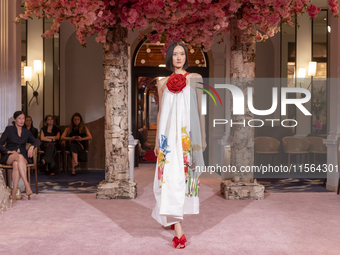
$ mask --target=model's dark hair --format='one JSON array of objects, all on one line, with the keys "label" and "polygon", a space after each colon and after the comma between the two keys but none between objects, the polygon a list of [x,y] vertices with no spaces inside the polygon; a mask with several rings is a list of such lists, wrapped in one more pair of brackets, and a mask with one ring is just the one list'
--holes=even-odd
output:
[{"label": "model's dark hair", "polygon": [[181,42],[177,42],[175,41],[170,44],[167,50],[166,57],[166,68],[171,71],[173,71],[173,52],[176,46],[182,46],[185,52],[186,58],[186,60],[183,66],[183,69],[187,69],[188,67],[188,54],[186,46]]},{"label": "model's dark hair", "polygon": [[54,122],[54,119],[52,115],[46,115],[44,119],[44,125],[46,125],[46,122],[49,117],[51,117],[53,120]]},{"label": "model's dark hair", "polygon": [[[74,113],[71,119],[71,121],[68,127],[68,136],[72,131],[74,129],[78,129],[80,133],[86,133],[86,131],[85,124],[84,124],[82,116],[81,117],[80,113]],[[74,121],[74,117],[78,117],[80,118],[80,122],[78,126],[78,127],[74,124],[73,119]]]},{"label": "model's dark hair", "polygon": [[24,114],[25,115],[23,111],[17,111],[13,114],[13,118],[16,119],[19,115]]},{"label": "model's dark hair", "polygon": [[[13,115],[13,119],[15,119],[22,114],[24,114],[25,115],[23,111],[16,111]],[[12,121],[13,127],[15,125],[15,121]]]}]

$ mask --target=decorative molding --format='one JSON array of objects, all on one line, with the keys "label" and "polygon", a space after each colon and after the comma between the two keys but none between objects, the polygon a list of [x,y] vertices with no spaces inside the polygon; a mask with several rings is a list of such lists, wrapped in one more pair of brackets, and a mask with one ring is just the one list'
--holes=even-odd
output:
[{"label": "decorative molding", "polygon": [[0,110],[1,114],[0,123],[0,130],[4,130],[7,125],[6,120],[8,117],[8,105],[7,98],[8,76],[8,1],[1,0],[0,3],[0,60],[0,85],[1,83],[0,90]]}]

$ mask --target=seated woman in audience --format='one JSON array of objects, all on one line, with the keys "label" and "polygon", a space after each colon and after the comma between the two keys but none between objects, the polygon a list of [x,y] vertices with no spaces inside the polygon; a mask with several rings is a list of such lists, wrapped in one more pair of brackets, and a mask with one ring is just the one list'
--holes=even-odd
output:
[{"label": "seated woman in audience", "polygon": [[24,124],[24,127],[29,130],[30,130],[30,131],[37,140],[38,138],[38,129],[33,126],[33,121],[31,117],[30,116],[26,116]]},{"label": "seated woman in audience", "polygon": [[151,145],[148,143],[146,141],[143,134],[143,128],[139,128],[141,129],[138,129],[137,136],[137,138],[140,142],[141,146],[143,150],[147,150],[151,149]]},{"label": "seated woman in audience", "polygon": [[44,119],[45,126],[41,129],[40,134],[40,139],[42,142],[40,147],[44,152],[43,156],[41,160],[44,166],[47,162],[48,169],[48,173],[50,173],[50,175],[55,175],[53,169],[55,165],[54,157],[56,155],[59,143],[60,135],[60,129],[54,125],[54,121],[53,116],[49,115],[47,115]]},{"label": "seated woman in audience", "polygon": [[62,135],[61,140],[69,140],[69,149],[72,155],[72,175],[75,176],[75,169],[80,168],[79,162],[87,162],[87,154],[84,146],[87,146],[83,141],[91,140],[92,137],[88,129],[85,125],[83,121],[82,117],[79,113],[75,113],[72,117],[69,126],[65,130]]},{"label": "seated woman in audience", "polygon": [[[27,180],[27,169],[26,165],[33,162],[33,152],[34,148],[39,146],[40,142],[35,138],[29,130],[23,128],[25,120],[25,114],[21,111],[16,111],[13,116],[13,126],[7,126],[5,130],[0,139],[0,149],[1,157],[0,164],[5,164],[13,166],[12,177],[13,181],[12,198],[12,202],[16,202],[16,194],[20,175],[23,180],[25,185],[27,195],[31,195],[32,191],[29,184]],[[26,142],[31,144],[27,152],[26,147]]]},{"label": "seated woman in audience", "polygon": [[137,150],[140,162],[141,161],[146,161],[146,159],[144,157],[146,153],[146,151],[142,149],[140,141],[138,140],[137,146]]}]

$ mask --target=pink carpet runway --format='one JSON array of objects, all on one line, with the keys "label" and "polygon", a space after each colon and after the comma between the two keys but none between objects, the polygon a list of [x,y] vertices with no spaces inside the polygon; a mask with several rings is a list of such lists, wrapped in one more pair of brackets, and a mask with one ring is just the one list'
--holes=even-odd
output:
[{"label": "pink carpet runway", "polygon": [[241,201],[225,200],[219,193],[219,179],[202,179],[200,193],[200,215],[184,216],[183,228],[188,241],[184,250],[174,250],[171,241],[175,232],[169,228],[163,228],[150,215],[155,202],[152,190],[154,171],[154,165],[145,164],[135,171],[135,178],[138,184],[138,197],[134,200],[95,200],[95,194],[45,194],[33,195],[31,201],[25,200],[17,201],[11,210],[0,216],[0,254],[129,254],[235,254],[239,255],[260,254],[264,255],[295,254],[331,254],[340,255],[339,241],[340,227],[339,219],[340,205],[340,197],[334,193],[265,193],[265,200],[247,200]]}]

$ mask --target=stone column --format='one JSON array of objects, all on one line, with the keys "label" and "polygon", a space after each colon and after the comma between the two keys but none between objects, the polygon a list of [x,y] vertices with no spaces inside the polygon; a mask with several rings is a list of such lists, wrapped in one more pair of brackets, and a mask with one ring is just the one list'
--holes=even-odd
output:
[{"label": "stone column", "polygon": [[20,33],[21,29],[20,25],[15,25],[13,22],[20,13],[20,0],[0,0],[0,114],[0,136],[6,126],[11,125],[12,117],[14,112],[21,109],[21,64],[20,66],[21,58],[21,35]]},{"label": "stone column", "polygon": [[[296,63],[297,69],[296,67],[296,72],[298,72],[299,68],[306,68],[306,78],[304,79],[298,80],[296,86],[300,86],[303,88],[307,89],[311,81],[310,76],[308,76],[308,69],[309,63],[312,58],[311,51],[312,53],[311,44],[312,39],[311,24],[311,20],[308,14],[304,14],[297,17],[297,21],[300,27],[297,29],[296,40],[297,45],[296,46]],[[298,125],[296,127],[296,132],[295,137],[297,137],[305,139],[307,135],[311,132],[311,116],[307,116],[302,113],[297,107],[296,110],[296,120],[298,121]],[[311,105],[312,100],[303,105],[311,112]]]},{"label": "stone column", "polygon": [[[228,102],[230,102],[227,97],[227,93],[220,94],[224,109],[215,106],[212,100],[209,100],[209,112],[208,119],[205,121],[209,120],[209,130],[212,130],[207,135],[207,139],[209,139],[209,162],[219,163],[223,162],[224,157],[223,148],[221,148],[221,143],[225,134],[226,130],[230,129],[230,126],[226,125],[217,125],[213,128],[213,119],[221,118],[221,114],[227,115],[230,111]],[[226,43],[217,44],[217,40],[215,40],[215,45],[211,50],[213,57],[213,73],[210,85],[214,87],[216,83],[217,84],[222,84],[226,83],[226,63],[226,59],[230,60],[229,59],[225,51],[228,50],[229,45]],[[229,35],[225,35],[224,40],[229,40]],[[224,89],[223,92],[227,92],[229,90]]]},{"label": "stone column", "polygon": [[99,184],[96,198],[106,199],[119,198],[135,198],[137,194],[137,190],[136,183],[130,179],[129,172],[129,158],[128,147],[129,143],[128,136],[129,136],[128,129],[128,63],[129,59],[128,54],[127,30],[118,24],[107,33],[107,41],[104,45],[104,80],[105,102],[105,150],[106,154],[105,159],[105,180]]},{"label": "stone column", "polygon": [[330,24],[331,28],[330,39],[330,51],[329,55],[330,61],[330,81],[328,85],[328,96],[330,104],[329,108],[329,116],[326,117],[329,119],[330,130],[326,140],[325,139],[324,143],[327,147],[327,164],[335,166],[333,172],[327,172],[327,181],[326,188],[333,191],[337,189],[339,177],[339,173],[335,171],[336,167],[338,164],[337,152],[339,148],[337,148],[337,140],[340,134],[340,68],[340,51],[339,47],[340,43],[340,22],[339,18],[334,18],[333,15],[329,15],[330,17]]},{"label": "stone column", "polygon": [[[231,27],[230,35],[231,39],[230,77],[233,79],[232,83],[242,90],[243,95],[247,95],[247,88],[255,85],[254,77],[255,79],[255,61],[256,43],[255,38],[244,34],[237,26],[237,19],[233,18],[230,23]],[[231,165],[236,167],[239,172],[241,166],[254,166],[254,128],[250,127],[246,124],[245,126],[238,124],[232,126],[230,134],[231,136]],[[238,172],[231,178],[221,181],[221,194],[227,199],[264,199],[264,186],[254,182],[252,173],[244,173]],[[232,115],[232,122],[235,123],[247,122],[254,117],[252,113],[249,110],[245,99],[245,115]],[[252,29],[253,30],[252,34],[255,34],[255,24]],[[231,108],[233,111],[232,101],[231,102]]]},{"label": "stone column", "polygon": [[128,123],[129,143],[129,153],[130,173],[130,179],[134,181],[134,174],[135,160],[136,146],[138,142],[138,139],[134,139],[131,129],[132,129],[131,118],[132,113],[131,104],[132,91],[131,93],[132,84],[131,63],[131,46],[128,46],[128,60],[129,58],[128,65],[128,78],[129,76],[128,85],[128,113],[129,111],[128,118]]},{"label": "stone column", "polygon": [[9,196],[3,174],[3,170],[0,166],[0,215],[4,212],[10,209],[12,204],[12,201]]},{"label": "stone column", "polygon": [[[219,141],[219,143],[221,147],[221,165],[226,166],[230,165],[230,141],[227,139],[230,139],[230,125],[225,125],[225,131],[224,135]],[[225,75],[228,81],[229,79],[230,81],[230,57],[231,53],[230,44],[230,33],[225,36],[226,53],[226,57],[227,61],[225,63]],[[230,103],[226,102],[231,102],[231,98],[230,91],[226,89],[225,90],[224,94],[225,102],[224,100],[225,112],[225,119],[230,120],[231,118],[231,111],[230,107],[231,107]],[[225,172],[221,172],[221,179],[224,180],[227,178]]]}]

